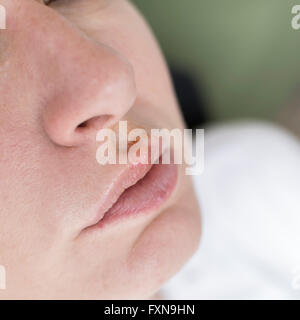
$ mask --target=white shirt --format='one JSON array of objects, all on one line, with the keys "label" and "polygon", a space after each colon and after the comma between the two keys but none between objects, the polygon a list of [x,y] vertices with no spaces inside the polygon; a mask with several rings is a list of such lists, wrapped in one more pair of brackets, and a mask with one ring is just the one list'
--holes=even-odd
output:
[{"label": "white shirt", "polygon": [[194,177],[195,188],[199,199],[203,220],[203,233],[200,247],[194,256],[187,264],[164,288],[164,295],[170,299],[300,299],[300,141],[279,127],[268,124],[258,123],[235,123],[216,127],[206,131],[205,146],[205,169],[203,175]]}]

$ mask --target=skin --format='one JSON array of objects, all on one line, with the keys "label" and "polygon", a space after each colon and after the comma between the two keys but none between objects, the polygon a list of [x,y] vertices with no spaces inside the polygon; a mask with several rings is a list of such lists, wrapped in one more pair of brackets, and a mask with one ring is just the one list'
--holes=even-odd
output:
[{"label": "skin", "polygon": [[103,127],[114,128],[120,120],[128,120],[132,127],[159,128],[183,128],[183,124],[166,65],[156,42],[144,20],[132,5],[124,0],[58,0],[47,6],[36,0],[0,0],[7,10],[7,30],[0,30],[0,151],[0,264],[5,266],[7,275],[7,290],[0,290],[0,299],[139,299],[148,298],[157,292],[166,281],[180,269],[197,248],[200,235],[200,222],[199,211],[190,180],[184,173],[184,166],[180,170],[180,179],[176,191],[170,199],[158,212],[125,221],[94,232],[83,230],[101,196],[116,177],[126,169],[125,165],[100,166],[96,161],[96,132]]}]

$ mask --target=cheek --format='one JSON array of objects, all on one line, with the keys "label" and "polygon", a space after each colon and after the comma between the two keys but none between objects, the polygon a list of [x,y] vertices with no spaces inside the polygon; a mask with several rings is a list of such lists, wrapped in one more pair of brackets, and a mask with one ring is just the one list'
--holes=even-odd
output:
[{"label": "cheek", "polygon": [[[39,232],[38,221],[41,221],[38,217],[38,210],[42,203],[42,198],[39,199],[41,188],[40,188],[42,179],[38,170],[39,162],[43,160],[40,153],[36,146],[36,139],[33,137],[26,137],[25,131],[12,129],[10,127],[5,134],[0,136],[0,148],[1,152],[0,167],[0,204],[1,208],[0,223],[0,233],[3,234],[4,230],[3,226],[5,226],[5,233],[12,236],[6,239],[8,244],[13,241],[15,236],[23,235],[27,244],[32,240],[32,244],[34,247],[34,238]],[[1,130],[5,131],[6,126]]]},{"label": "cheek", "polygon": [[[0,160],[0,205],[1,209],[0,220],[0,259],[2,264],[6,266],[10,275],[14,275],[10,282],[10,287],[17,287],[23,290],[22,283],[26,288],[24,281],[25,278],[33,280],[35,271],[39,268],[45,257],[45,253],[51,248],[51,243],[48,231],[48,226],[42,222],[42,216],[46,211],[44,199],[41,195],[42,191],[41,184],[42,178],[39,173],[39,161],[43,160],[39,151],[36,147],[34,136],[26,136],[23,130],[19,131],[7,127],[1,129],[0,142],[1,157]],[[18,279],[18,275],[23,275],[24,279]],[[2,130],[7,132],[4,136]]]},{"label": "cheek", "polygon": [[[13,235],[21,233],[26,240],[27,244],[31,242],[30,247],[36,249],[42,242],[36,241],[36,237],[48,236],[50,234],[53,238],[57,233],[54,224],[54,216],[48,213],[54,199],[50,197],[52,192],[57,192],[57,187],[54,181],[54,178],[57,168],[54,169],[53,156],[43,136],[40,132],[33,127],[29,130],[17,125],[10,124],[10,120],[6,126],[1,128],[0,143],[1,156],[0,163],[0,204],[2,211],[0,217],[1,222],[5,221],[5,230]],[[0,232],[3,232],[3,223],[0,223]],[[11,243],[10,238],[7,243]]]},{"label": "cheek", "polygon": [[[13,198],[16,203],[17,199],[21,197],[21,187],[24,183],[24,189],[29,187],[35,179],[35,172],[36,160],[34,154],[34,140],[29,142],[26,141],[25,135],[23,130],[18,131],[10,128],[10,129],[6,126],[1,129],[2,133],[8,132],[5,134],[1,134],[1,141],[0,146],[1,152],[0,169],[1,181],[0,179],[1,199],[3,194],[10,195],[10,202]],[[5,204],[2,208],[6,208]]]}]

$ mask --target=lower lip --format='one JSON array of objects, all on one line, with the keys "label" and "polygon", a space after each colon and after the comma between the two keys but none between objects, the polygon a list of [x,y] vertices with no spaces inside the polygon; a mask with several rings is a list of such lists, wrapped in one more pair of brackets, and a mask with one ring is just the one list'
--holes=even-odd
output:
[{"label": "lower lip", "polygon": [[151,212],[155,212],[161,208],[165,202],[169,199],[177,185],[178,175],[178,167],[174,164],[155,164],[151,169],[146,176],[139,181],[133,186],[127,189],[109,211],[107,211],[103,218],[98,222],[96,226],[101,228],[108,224],[109,224],[118,220]]}]

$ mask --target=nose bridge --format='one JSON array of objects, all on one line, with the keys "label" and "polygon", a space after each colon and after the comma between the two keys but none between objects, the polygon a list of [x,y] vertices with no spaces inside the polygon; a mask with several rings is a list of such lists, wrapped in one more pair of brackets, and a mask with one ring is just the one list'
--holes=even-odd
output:
[{"label": "nose bridge", "polygon": [[72,145],[77,144],[89,138],[95,138],[95,130],[107,126],[112,126],[124,116],[134,103],[136,92],[133,69],[128,61],[113,49],[103,44],[97,43],[91,40],[69,23],[60,20],[60,26],[55,33],[52,27],[47,25],[47,33],[42,36],[47,41],[41,41],[39,52],[43,56],[43,60],[37,59],[41,64],[44,74],[42,78],[47,88],[51,88],[47,104],[44,108],[43,113],[44,126],[47,133],[55,143],[63,145]]}]

